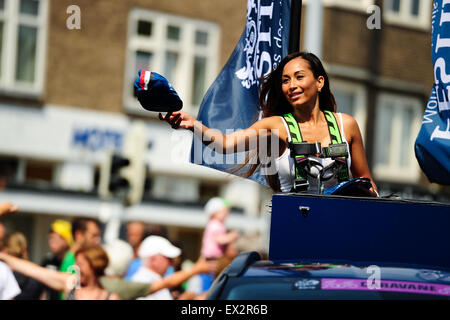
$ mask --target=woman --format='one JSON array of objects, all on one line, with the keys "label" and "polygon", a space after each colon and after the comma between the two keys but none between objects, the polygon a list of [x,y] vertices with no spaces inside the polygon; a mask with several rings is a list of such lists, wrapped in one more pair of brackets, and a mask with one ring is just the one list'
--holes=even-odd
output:
[{"label": "woman", "polygon": [[[231,134],[225,135],[215,130],[211,130],[203,125],[192,116],[182,111],[169,113],[165,116],[159,115],[160,120],[167,121],[174,129],[183,128],[193,131],[206,144],[214,141],[214,148],[224,153],[240,150],[238,146],[244,145],[246,151],[250,151],[250,141],[255,138],[267,138],[269,142],[274,137],[280,140],[278,155],[269,155],[277,170],[277,174],[265,176],[273,191],[289,192],[292,188],[296,173],[293,159],[289,156],[287,140],[291,140],[290,130],[283,116],[290,112],[298,124],[303,141],[310,143],[319,142],[322,148],[330,145],[331,141],[328,123],[324,112],[331,111],[336,119],[343,142],[348,146],[349,156],[347,160],[347,165],[351,172],[353,177],[365,177],[370,179],[372,186],[370,191],[377,196],[377,189],[369,170],[363,146],[360,130],[354,118],[346,114],[337,114],[335,100],[331,92],[328,77],[319,59],[312,53],[300,52],[291,54],[284,58],[273,72],[265,77],[261,88],[260,103],[263,114],[263,118],[246,129],[237,131]],[[309,192],[317,191],[317,171],[326,170],[333,167],[334,159],[320,159],[317,154],[307,158],[319,164],[309,169],[316,172],[308,172]],[[339,183],[338,178],[335,174],[324,183],[326,188],[334,186]],[[250,176],[257,168],[261,161],[248,170],[244,176]]]},{"label": "woman", "polygon": [[[21,293],[15,297],[15,300],[38,300],[43,292],[44,288],[39,282],[19,272],[14,271],[14,275],[21,290]],[[28,253],[27,240],[24,234],[20,232],[14,232],[6,238],[5,244],[5,248],[2,250],[12,256],[26,260],[29,260]]]},{"label": "woman", "polygon": [[85,247],[77,251],[75,255],[76,263],[79,273],[79,279],[76,275],[60,272],[42,267],[26,260],[20,259],[4,253],[0,253],[0,259],[9,265],[12,270],[19,272],[38,281],[55,290],[64,292],[68,300],[118,300],[119,298],[117,294],[109,292],[101,287],[99,280],[108,264],[108,255],[100,245]]}]

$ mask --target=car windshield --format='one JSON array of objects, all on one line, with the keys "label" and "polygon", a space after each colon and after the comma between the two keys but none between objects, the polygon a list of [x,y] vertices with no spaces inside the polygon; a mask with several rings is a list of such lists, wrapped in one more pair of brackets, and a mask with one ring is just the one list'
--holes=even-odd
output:
[{"label": "car windshield", "polygon": [[[246,278],[238,278],[230,279],[223,291],[221,295],[221,299],[228,300],[337,300],[377,300],[418,299],[422,300],[427,299],[439,299],[448,300],[450,293],[450,286],[444,285],[443,292],[438,285],[430,284],[423,284],[419,290],[417,285],[413,286],[411,283],[396,281],[389,281],[397,285],[397,287],[386,285],[384,281],[380,290],[367,288],[363,289],[352,286],[342,287],[325,287],[323,279],[317,278],[302,279],[296,278],[257,278],[250,277]],[[346,279],[347,283],[362,282],[367,280],[361,279]],[[423,292],[416,292],[421,289]]]}]

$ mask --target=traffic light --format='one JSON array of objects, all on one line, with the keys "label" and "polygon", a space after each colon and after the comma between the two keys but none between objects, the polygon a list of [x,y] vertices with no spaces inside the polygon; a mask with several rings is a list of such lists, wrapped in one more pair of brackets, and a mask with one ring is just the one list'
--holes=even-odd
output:
[{"label": "traffic light", "polygon": [[128,180],[129,184],[129,188],[126,199],[127,205],[132,205],[140,202],[143,195],[147,171],[144,156],[148,146],[147,130],[144,122],[140,121],[136,121],[132,126],[126,137],[123,154],[130,162],[128,166],[124,167],[121,171],[121,176]]},{"label": "traffic light", "polygon": [[144,190],[147,171],[144,158],[144,154],[147,149],[148,144],[145,125],[143,122],[135,122],[131,127],[126,137],[122,155],[112,154],[108,154],[106,160],[102,162],[100,169],[99,194],[101,198],[108,200],[117,195],[124,194],[124,201],[125,205],[132,205],[140,202],[142,198]]},{"label": "traffic light", "polygon": [[130,160],[119,155],[110,153],[102,163],[100,169],[99,191],[99,195],[104,199],[109,199],[119,191],[129,187],[129,181],[121,175],[121,170],[130,164]]}]

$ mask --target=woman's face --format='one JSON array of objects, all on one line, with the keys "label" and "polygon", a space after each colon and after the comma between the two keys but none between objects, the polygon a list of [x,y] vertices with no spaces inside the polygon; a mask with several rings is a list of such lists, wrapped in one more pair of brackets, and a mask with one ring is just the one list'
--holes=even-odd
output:
[{"label": "woman's face", "polygon": [[93,270],[90,265],[84,254],[80,253],[76,256],[76,265],[78,266],[80,273],[80,282],[81,286],[85,286],[88,284],[88,280],[89,280],[95,277]]},{"label": "woman's face", "polygon": [[287,100],[294,108],[309,105],[313,107],[316,103],[318,96],[318,91],[324,86],[324,76],[319,76],[316,80],[308,62],[300,57],[297,57],[288,62],[285,66],[282,73],[281,84],[282,91]]}]

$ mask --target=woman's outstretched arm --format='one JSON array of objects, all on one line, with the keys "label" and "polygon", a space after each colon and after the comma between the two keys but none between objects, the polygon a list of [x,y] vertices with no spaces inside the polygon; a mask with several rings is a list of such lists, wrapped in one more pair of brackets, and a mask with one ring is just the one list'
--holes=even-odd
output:
[{"label": "woman's outstretched arm", "polygon": [[68,285],[72,283],[75,285],[76,283],[75,275],[70,274],[61,272],[43,267],[29,261],[12,256],[5,253],[0,253],[0,260],[4,261],[12,270],[22,274],[44,284],[53,290],[66,292],[73,288]]},{"label": "woman's outstretched arm", "polygon": [[224,134],[217,130],[209,128],[196,119],[191,115],[182,111],[177,112],[168,113],[164,116],[159,113],[159,119],[167,122],[175,129],[186,129],[191,131],[206,145],[212,148],[219,153],[232,153],[246,151],[252,149],[258,145],[261,135],[269,138],[272,133],[272,129],[276,127],[277,117],[264,118],[258,121],[248,128],[228,134]]}]

